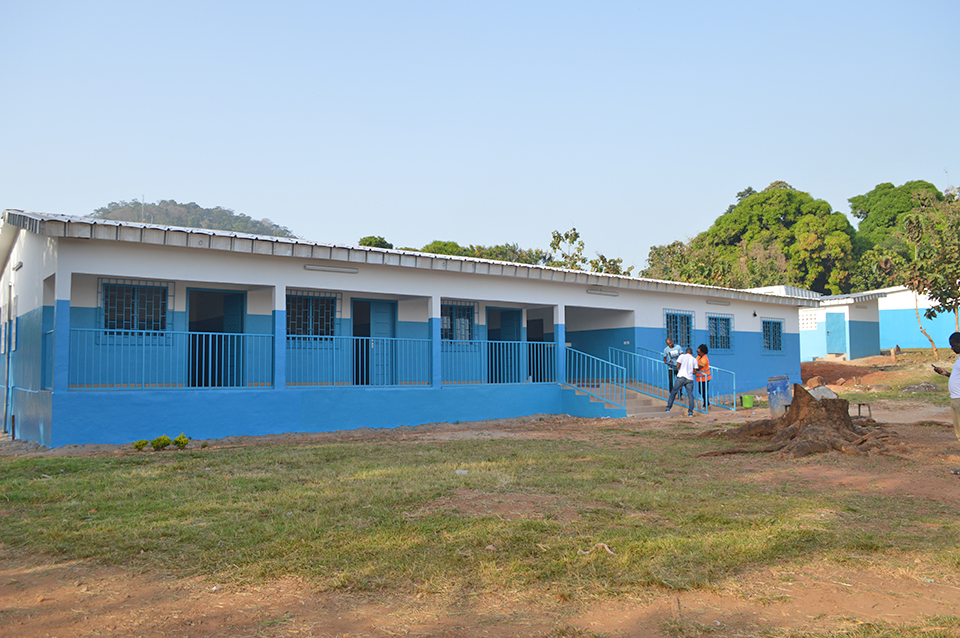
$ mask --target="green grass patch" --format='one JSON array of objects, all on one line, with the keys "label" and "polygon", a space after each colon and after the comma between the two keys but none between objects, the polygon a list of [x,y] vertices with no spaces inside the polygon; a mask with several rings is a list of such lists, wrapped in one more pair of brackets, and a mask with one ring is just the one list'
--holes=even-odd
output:
[{"label": "green grass patch", "polygon": [[840,562],[919,555],[955,570],[956,513],[933,501],[872,496],[850,490],[815,491],[799,481],[755,481],[738,472],[709,472],[712,462],[692,456],[717,442],[644,436],[639,447],[613,443],[560,440],[484,440],[441,443],[353,443],[277,445],[157,454],[130,453],[110,458],[0,458],[0,491],[3,495],[0,537],[9,545],[66,558],[92,558],[107,563],[256,583],[290,574],[302,577],[321,590],[472,591],[549,592],[560,599],[624,595],[654,588],[677,590],[716,587],[757,566],[830,559]]}]

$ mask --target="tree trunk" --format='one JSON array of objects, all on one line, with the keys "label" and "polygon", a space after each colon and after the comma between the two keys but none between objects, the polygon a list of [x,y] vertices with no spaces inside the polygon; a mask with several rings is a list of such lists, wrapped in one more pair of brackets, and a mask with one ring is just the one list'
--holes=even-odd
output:
[{"label": "tree trunk", "polygon": [[918,301],[918,295],[916,291],[914,291],[915,301],[915,306],[918,323],[920,330],[924,336],[928,339],[934,352],[935,359],[939,359],[937,348],[934,341],[925,330],[922,326],[920,318],[919,308]]}]

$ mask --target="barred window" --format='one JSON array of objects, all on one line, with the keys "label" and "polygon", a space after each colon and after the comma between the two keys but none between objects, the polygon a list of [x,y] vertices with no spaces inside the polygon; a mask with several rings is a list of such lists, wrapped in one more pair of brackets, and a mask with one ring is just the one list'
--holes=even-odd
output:
[{"label": "barred window", "polygon": [[780,320],[769,320],[765,319],[762,324],[763,328],[763,347],[764,351],[775,352],[782,352],[782,328],[783,322]]},{"label": "barred window", "polygon": [[732,349],[732,317],[724,315],[711,315],[707,317],[709,333],[709,348],[712,350],[728,350]]},{"label": "barred window", "polygon": [[670,338],[675,344],[685,346],[691,346],[692,342],[693,317],[692,313],[680,311],[665,310],[665,319],[666,337]]},{"label": "barred window", "polygon": [[102,289],[102,304],[103,326],[106,330],[166,331],[167,323],[168,291],[165,285],[138,285],[105,283]]},{"label": "barred window", "polygon": [[312,295],[304,293],[305,294],[287,294],[286,299],[287,334],[297,336],[334,336],[337,307],[337,300],[335,296]]},{"label": "barred window", "polygon": [[441,305],[441,339],[448,340],[472,340],[474,336],[474,320],[475,310],[473,305]]}]

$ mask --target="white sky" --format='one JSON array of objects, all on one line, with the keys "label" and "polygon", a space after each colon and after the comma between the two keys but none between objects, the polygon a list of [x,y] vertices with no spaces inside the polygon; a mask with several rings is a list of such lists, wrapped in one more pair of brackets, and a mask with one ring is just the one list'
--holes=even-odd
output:
[{"label": "white sky", "polygon": [[709,227],[743,189],[783,180],[849,214],[848,199],[884,182],[930,181],[942,189],[960,182],[960,1],[881,2],[505,2],[239,2],[65,2],[0,0],[0,207],[83,216],[112,201],[173,199],[274,220],[307,239],[354,244],[364,235],[382,235],[395,245],[419,247],[435,239],[547,249],[551,231],[578,228],[591,257],[598,251],[642,268],[650,246],[689,238]]}]

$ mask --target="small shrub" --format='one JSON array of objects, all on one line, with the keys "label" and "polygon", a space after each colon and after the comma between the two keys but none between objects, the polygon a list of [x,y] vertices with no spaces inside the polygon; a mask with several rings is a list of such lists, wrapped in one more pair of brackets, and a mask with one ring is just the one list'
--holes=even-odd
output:
[{"label": "small shrub", "polygon": [[165,448],[171,444],[172,440],[166,434],[156,438],[149,443],[155,451],[159,451]]},{"label": "small shrub", "polygon": [[173,443],[177,448],[181,450],[185,448],[189,444],[189,440],[183,432],[179,436],[173,439]]},{"label": "small shrub", "polygon": [[203,442],[201,445],[201,449],[205,448],[209,445],[208,444],[207,442]]},{"label": "small shrub", "polygon": [[133,443],[133,448],[138,451],[142,451],[148,444],[149,442],[146,440],[139,440]]}]

